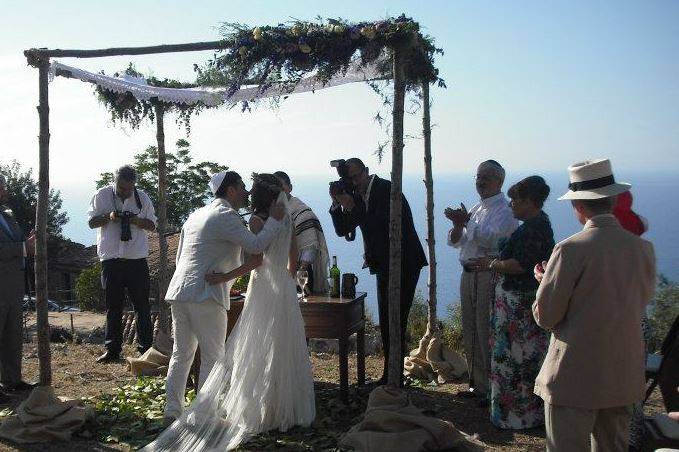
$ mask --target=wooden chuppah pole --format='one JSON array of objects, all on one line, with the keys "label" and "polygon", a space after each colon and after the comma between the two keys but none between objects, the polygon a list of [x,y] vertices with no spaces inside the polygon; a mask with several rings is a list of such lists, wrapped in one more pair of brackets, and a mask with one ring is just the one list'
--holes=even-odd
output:
[{"label": "wooden chuppah pole", "polygon": [[394,96],[392,118],[392,160],[390,206],[389,243],[389,284],[388,288],[389,318],[389,345],[388,384],[396,387],[400,386],[402,377],[401,373],[402,359],[401,302],[402,222],[402,194],[403,140],[404,100],[405,95],[404,52],[402,48],[396,48],[393,54]]},{"label": "wooden chuppah pole", "polygon": [[38,352],[39,364],[39,385],[44,386],[50,386],[52,381],[51,359],[48,312],[47,229],[47,221],[49,205],[49,142],[50,138],[49,125],[49,109],[48,86],[49,58],[40,58],[38,62],[39,76],[39,104],[38,108],[40,129],[39,138],[39,189],[36,214],[36,241],[35,274]]},{"label": "wooden chuppah pole", "polygon": [[428,322],[426,335],[432,337],[438,335],[437,310],[437,265],[435,249],[434,218],[434,198],[432,168],[431,143],[431,129],[429,87],[429,81],[422,82],[423,104],[424,104],[423,117],[424,158],[425,174],[426,201],[427,223],[427,240],[429,259],[429,266],[428,287],[429,291],[428,308]]},{"label": "wooden chuppah pole", "polygon": [[230,44],[223,40],[217,41],[201,42],[181,44],[170,44],[139,47],[128,47],[86,50],[72,49],[30,49],[25,52],[31,53],[35,57],[66,57],[89,58],[128,55],[139,55],[180,52],[211,50],[230,48]]},{"label": "wooden chuppah pole", "polygon": [[168,285],[168,267],[167,262],[168,248],[166,235],[167,229],[167,172],[165,146],[164,121],[164,107],[159,103],[155,104],[156,126],[157,130],[156,132],[158,160],[157,166],[158,172],[158,226],[157,231],[159,243],[158,297],[159,309],[159,330],[165,333],[169,332],[169,309],[165,302],[165,296]]}]

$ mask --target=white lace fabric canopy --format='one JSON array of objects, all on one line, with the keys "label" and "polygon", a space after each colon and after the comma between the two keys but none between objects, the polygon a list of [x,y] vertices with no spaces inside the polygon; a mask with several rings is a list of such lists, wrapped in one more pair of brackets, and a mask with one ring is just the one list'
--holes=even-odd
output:
[{"label": "white lace fabric canopy", "polygon": [[257,85],[242,87],[231,95],[226,88],[197,87],[193,88],[167,88],[148,85],[144,78],[126,75],[119,77],[114,77],[88,71],[53,61],[50,66],[49,78],[51,82],[58,75],[76,79],[95,84],[107,90],[119,93],[129,92],[136,98],[140,100],[148,100],[152,98],[157,98],[161,101],[169,103],[191,105],[202,103],[208,106],[218,106],[224,104],[235,104],[242,101],[254,101],[260,99],[296,93],[309,92],[349,83],[362,82],[386,78],[384,74],[380,72],[378,63],[371,63],[367,65],[362,65],[357,62],[351,65],[348,71],[343,74],[338,74],[325,83],[316,74],[302,79],[291,91],[289,85],[275,84],[264,89]]}]

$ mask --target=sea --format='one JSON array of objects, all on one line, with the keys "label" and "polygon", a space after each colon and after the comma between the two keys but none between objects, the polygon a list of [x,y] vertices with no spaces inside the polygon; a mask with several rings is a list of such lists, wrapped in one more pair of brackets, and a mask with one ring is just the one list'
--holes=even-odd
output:
[{"label": "sea", "polygon": [[[673,281],[679,280],[679,211],[677,207],[679,196],[679,174],[668,172],[630,172],[615,175],[618,180],[632,183],[634,200],[633,209],[648,220],[650,227],[644,237],[654,243],[657,259],[658,272]],[[453,224],[443,216],[443,211],[447,206],[457,207],[462,201],[468,209],[479,201],[474,184],[474,174],[439,174],[434,176],[435,230],[435,246],[437,265],[437,295],[440,315],[445,315],[447,308],[459,304],[459,287],[461,272],[458,250],[446,245],[446,235]],[[355,241],[349,242],[335,234],[329,212],[328,180],[313,176],[295,176],[291,174],[294,189],[292,193],[308,204],[316,213],[324,229],[330,255],[337,256],[338,266],[343,273],[355,273],[359,280],[356,290],[367,292],[366,307],[377,319],[376,283],[375,277],[362,267],[363,244],[359,231]],[[551,188],[551,193],[544,207],[551,220],[557,243],[583,228],[575,219],[570,203],[556,200],[567,188],[567,174],[556,173],[550,174],[538,173],[546,179]],[[62,197],[71,221],[64,228],[65,235],[72,240],[88,245],[95,244],[95,233],[87,227],[86,210],[94,188],[90,191],[85,188],[62,190]],[[422,177],[405,175],[403,179],[403,191],[411,207],[416,229],[426,253],[426,192]],[[421,271],[417,290],[426,298],[428,291],[428,266]],[[522,178],[536,173],[525,172],[508,175],[506,187]],[[380,177],[389,178],[389,173],[378,173]]]}]

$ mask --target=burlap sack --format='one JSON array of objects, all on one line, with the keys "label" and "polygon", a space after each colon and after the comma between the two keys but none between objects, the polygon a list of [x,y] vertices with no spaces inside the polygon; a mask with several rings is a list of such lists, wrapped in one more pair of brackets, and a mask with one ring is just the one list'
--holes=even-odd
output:
[{"label": "burlap sack", "polygon": [[436,418],[423,415],[411,402],[407,393],[402,390],[386,386],[379,386],[370,394],[367,408],[362,421],[350,429],[341,439],[341,445],[353,448],[358,451],[393,451],[406,452],[448,450],[454,450],[464,452],[473,452],[485,450],[484,444],[455,428],[452,423]]},{"label": "burlap sack", "polygon": [[93,408],[84,406],[82,401],[64,398],[55,396],[53,388],[41,386],[33,389],[28,398],[19,405],[15,414],[6,419],[0,426],[0,437],[4,438],[17,443],[30,443],[60,441],[69,441],[72,434],[80,429],[88,420],[93,419],[95,414]]}]

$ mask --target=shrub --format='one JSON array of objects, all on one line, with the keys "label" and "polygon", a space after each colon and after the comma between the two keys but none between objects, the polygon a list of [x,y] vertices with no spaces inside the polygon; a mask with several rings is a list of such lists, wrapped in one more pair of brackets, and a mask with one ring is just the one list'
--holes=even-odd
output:
[{"label": "shrub", "polygon": [[651,330],[651,338],[649,342],[649,350],[653,352],[658,350],[663,340],[675,319],[679,313],[679,285],[671,281],[661,274],[654,299],[651,303],[648,319]]},{"label": "shrub", "polygon": [[[462,352],[463,348],[462,341],[462,324],[460,303],[447,306],[445,316],[439,316],[438,321],[439,336],[443,344],[458,352]],[[418,347],[419,341],[427,332],[428,314],[428,305],[421,293],[418,292],[415,296],[410,312],[406,332],[406,336],[407,352]]]},{"label": "shrub", "polygon": [[95,265],[84,270],[77,277],[75,285],[75,294],[78,306],[82,310],[100,310],[104,309],[102,295],[103,290],[101,286],[101,263],[97,262]]}]

